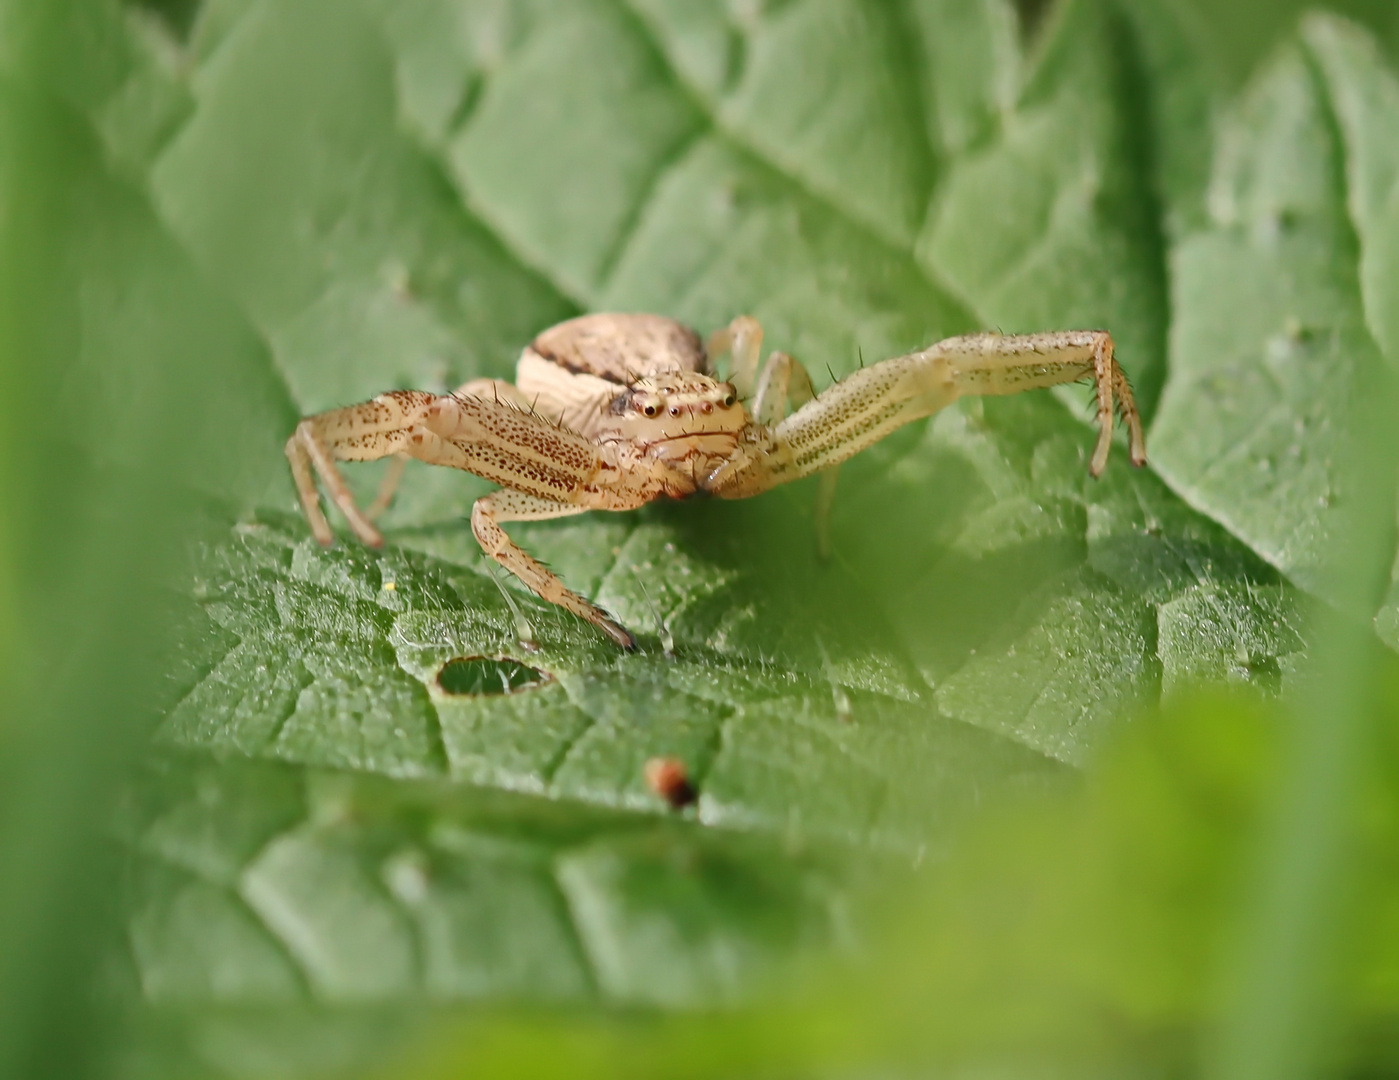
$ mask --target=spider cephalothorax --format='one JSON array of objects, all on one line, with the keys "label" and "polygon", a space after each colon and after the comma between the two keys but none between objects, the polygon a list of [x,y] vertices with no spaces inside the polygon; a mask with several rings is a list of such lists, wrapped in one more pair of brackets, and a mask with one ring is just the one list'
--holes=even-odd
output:
[{"label": "spider cephalothorax", "polygon": [[[473,506],[472,529],[483,550],[541,596],[594,623],[625,648],[636,646],[630,633],[513,543],[499,522],[567,516],[593,509],[625,510],[702,491],[724,498],[741,498],[819,472],[818,533],[839,463],[911,421],[931,414],[967,394],[1007,394],[1091,377],[1095,384],[1100,434],[1088,468],[1096,477],[1106,465],[1115,406],[1128,426],[1131,461],[1145,462],[1144,438],[1128,382],[1114,359],[1112,338],[1106,331],[1071,331],[1012,336],[989,333],[960,336],[862,369],[816,396],[805,369],[785,353],[774,353],[758,373],[762,331],[755,320],[741,316],[712,338],[707,352],[693,330],[662,316],[599,314],[572,319],[542,332],[520,356],[516,382],[476,379],[448,396],[402,390],[303,420],[286,446],[302,504],[317,540],[328,545],[334,538],[320,505],[314,474],[318,475],[360,539],[377,547],[384,541],[370,518],[387,503],[403,462],[411,457],[476,473],[504,486]],[[370,513],[360,511],[334,462],[398,456]],[[710,356],[732,352],[730,382],[714,376]]]},{"label": "spider cephalothorax", "polygon": [[[738,406],[737,392],[733,385],[697,372],[672,372],[652,377],[639,377],[609,404],[609,412],[615,416],[655,421],[655,430],[662,430],[667,418],[699,427],[707,431],[739,430],[748,419]],[[644,436],[650,429],[638,425],[636,433]]]},{"label": "spider cephalothorax", "polygon": [[750,422],[733,386],[697,372],[669,372],[653,377],[639,377],[608,405],[608,414],[615,422],[602,421],[598,426],[598,436],[602,441],[625,442],[644,449],[650,459],[680,467],[693,477],[706,477],[732,454],[740,436]]}]

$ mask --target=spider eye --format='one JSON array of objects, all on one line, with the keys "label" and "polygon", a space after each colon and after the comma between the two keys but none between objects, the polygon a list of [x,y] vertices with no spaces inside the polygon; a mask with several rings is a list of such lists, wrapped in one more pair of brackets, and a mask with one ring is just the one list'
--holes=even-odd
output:
[{"label": "spider eye", "polygon": [[736,397],[734,393],[729,393],[723,399],[722,404],[726,407],[732,407],[736,401]]},{"label": "spider eye", "polygon": [[679,407],[673,406],[668,410],[670,416],[674,417],[678,417],[680,412]]},{"label": "spider eye", "polygon": [[648,404],[643,409],[644,414],[649,417],[655,416],[657,412],[657,407],[653,404]]}]

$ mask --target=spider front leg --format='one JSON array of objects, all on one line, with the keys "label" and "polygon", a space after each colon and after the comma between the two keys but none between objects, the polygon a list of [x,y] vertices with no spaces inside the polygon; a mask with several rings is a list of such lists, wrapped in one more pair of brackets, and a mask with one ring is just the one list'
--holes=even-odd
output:
[{"label": "spider front leg", "polygon": [[[759,374],[758,363],[764,334],[759,320],[747,315],[734,318],[728,326],[714,333],[707,342],[707,351],[711,359],[728,351],[732,358],[730,380],[741,397],[751,401],[750,414],[761,425],[775,425],[782,421],[791,407],[800,407],[815,397],[814,385],[805,367],[787,353],[773,352]],[[829,520],[838,478],[838,465],[821,471],[813,511],[813,523],[818,557],[824,561],[830,557]]]},{"label": "spider front leg", "polygon": [[724,498],[746,497],[836,465],[911,421],[930,415],[964,395],[1000,395],[1076,381],[1090,375],[1096,383],[1100,433],[1088,470],[1097,477],[1105,466],[1111,442],[1111,427],[1115,406],[1128,427],[1131,462],[1145,464],[1145,445],[1140,420],[1126,377],[1115,361],[1111,336],[1105,331],[1071,331],[1015,336],[987,333],[951,338],[920,351],[893,358],[853,373],[771,429],[758,429],[753,440],[707,478],[705,489]]},{"label": "spider front leg", "polygon": [[727,352],[731,355],[729,381],[734,387],[740,398],[747,400],[753,395],[758,372],[758,366],[764,333],[758,319],[746,315],[734,318],[728,326],[712,334],[706,344],[706,351],[712,365],[714,358]]},{"label": "spider front leg", "polygon": [[520,580],[538,596],[567,610],[600,628],[618,645],[630,651],[637,648],[634,636],[599,608],[567,588],[557,576],[515,544],[500,526],[500,522],[552,519],[586,512],[590,507],[556,502],[514,491],[503,490],[484,497],[474,504],[470,521],[473,533],[484,552]]},{"label": "spider front leg", "polygon": [[313,534],[325,545],[334,541],[316,492],[317,474],[358,535],[377,547],[383,539],[357,507],[334,462],[342,460],[367,460],[397,454],[470,472],[509,488],[478,500],[473,509],[472,529],[484,551],[541,596],[590,621],[627,649],[636,647],[632,635],[596,607],[566,588],[556,576],[517,547],[498,525],[500,521],[563,517],[592,509],[631,510],[658,497],[664,481],[646,472],[624,467],[616,453],[498,397],[457,396],[402,391],[381,395],[369,402],[308,418],[299,424],[286,449]]},{"label": "spider front leg", "polygon": [[[771,426],[779,424],[786,416],[789,408],[799,408],[817,396],[809,373],[799,361],[784,352],[773,352],[758,379],[751,411],[754,420],[761,425]],[[830,558],[829,520],[839,473],[839,464],[820,471],[813,513],[817,555],[823,561]]]},{"label": "spider front leg", "polygon": [[[547,497],[573,491],[591,478],[598,463],[596,448],[578,435],[557,429],[540,418],[528,415],[516,400],[472,383],[467,388],[486,389],[486,397],[438,395],[420,391],[392,391],[362,403],[303,418],[285,447],[300,500],[315,538],[326,546],[335,538],[322,510],[316,482],[318,477],[362,543],[381,547],[384,539],[369,519],[386,504],[408,458],[462,469],[511,486],[520,477],[527,491],[539,486]],[[391,456],[395,458],[368,513],[360,510],[336,463],[342,461],[371,461]]]},{"label": "spider front leg", "polygon": [[[507,404],[522,411],[530,411],[530,404],[518,388],[504,380],[489,378],[478,378],[467,382],[453,391],[452,397],[474,397],[486,401]],[[390,506],[402,479],[410,454],[398,453],[383,475],[375,498],[362,516],[372,522]]]},{"label": "spider front leg", "polygon": [[785,352],[773,352],[759,375],[749,411],[754,421],[766,425],[775,425],[785,418],[789,408],[798,408],[817,396],[809,374],[803,365]]}]

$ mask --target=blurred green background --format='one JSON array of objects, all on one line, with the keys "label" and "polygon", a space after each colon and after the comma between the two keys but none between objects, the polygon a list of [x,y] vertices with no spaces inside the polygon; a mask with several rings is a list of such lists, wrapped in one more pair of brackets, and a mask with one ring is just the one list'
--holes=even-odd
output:
[{"label": "blurred green background", "polygon": [[[9,420],[0,431],[0,1075],[21,1077],[874,1076],[1381,1076],[1399,1069],[1399,703],[1393,366],[1399,358],[1399,18],[1393,2],[1204,4],[1203,0],[110,0],[0,3],[0,368]],[[1087,478],[1087,390],[965,402],[872,448],[842,470],[828,562],[815,555],[808,484],[739,504],[697,503],[511,527],[519,541],[638,632],[635,656],[491,572],[464,521],[486,484],[446,470],[410,469],[381,550],[315,547],[298,515],[280,447],[299,416],[404,385],[441,391],[475,375],[505,376],[534,332],[580,311],[660,311],[707,331],[744,312],[826,378],[967,329],[1110,328],[1149,422],[1150,467]],[[642,763],[658,753],[685,759],[700,799],[674,813],[644,787]],[[438,677],[448,660],[510,658],[512,693]],[[368,496],[379,468],[350,477]]]}]

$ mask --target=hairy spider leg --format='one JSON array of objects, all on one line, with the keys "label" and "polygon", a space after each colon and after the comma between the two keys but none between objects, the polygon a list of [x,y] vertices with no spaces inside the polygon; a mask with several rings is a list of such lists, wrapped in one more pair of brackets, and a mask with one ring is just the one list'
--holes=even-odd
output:
[{"label": "hairy spider leg", "polygon": [[785,418],[789,408],[797,408],[816,397],[814,386],[806,368],[787,353],[775,351],[770,355],[759,376],[749,412],[756,422],[769,426],[775,425]]},{"label": "hairy spider leg", "polygon": [[382,476],[378,490],[374,499],[364,512],[366,518],[374,522],[391,504],[400,484],[407,464],[410,458],[407,454],[396,454]]},{"label": "hairy spider leg", "polygon": [[763,338],[763,329],[757,319],[747,315],[736,317],[724,328],[713,333],[705,346],[712,368],[715,358],[727,352],[731,354],[731,367],[729,379],[741,399],[746,401],[752,398],[754,393]]},{"label": "hairy spider leg", "polygon": [[[789,409],[798,409],[817,396],[812,380],[805,366],[785,352],[775,351],[769,357],[758,379],[751,414],[756,422],[768,426],[775,426],[785,419]],[[829,521],[839,474],[839,464],[820,472],[813,510],[813,523],[818,557],[824,561],[830,558]]]},{"label": "hairy spider leg", "polygon": [[1114,393],[1129,434],[1130,457],[1134,465],[1145,464],[1145,446],[1140,420],[1127,380],[1115,361],[1111,336],[1105,331],[1072,331],[1010,336],[988,332],[951,338],[927,348],[864,368],[832,386],[773,428],[769,439],[736,455],[707,478],[706,489],[724,498],[747,497],[841,463],[911,421],[928,416],[965,395],[1000,395],[1076,381],[1090,375],[1096,382],[1100,435],[1090,462],[1090,473],[1099,475],[1106,463],[1115,404]]},{"label": "hairy spider leg", "polygon": [[471,526],[484,551],[538,594],[595,624],[622,647],[635,648],[633,636],[594,605],[567,589],[555,575],[512,543],[498,522],[566,516],[592,509],[626,510],[643,505],[658,496],[658,482],[620,469],[607,450],[512,403],[472,396],[439,396],[417,391],[394,391],[361,404],[320,414],[302,421],[286,448],[303,506],[317,540],[328,546],[334,538],[320,506],[315,480],[317,475],[360,539],[373,546],[382,546],[382,536],[360,511],[335,464],[336,460],[365,461],[400,454],[432,464],[459,468],[508,487],[476,502]]},{"label": "hairy spider leg", "polygon": [[[537,415],[491,399],[455,396],[438,400],[425,426],[412,432],[409,451],[435,464],[451,465],[502,484],[505,488],[475,502],[471,517],[472,530],[483,551],[543,599],[556,604],[601,628],[621,648],[636,649],[635,637],[602,610],[568,588],[555,574],[520,548],[500,526],[500,522],[565,517],[595,509],[630,510],[655,499],[660,487],[639,478],[631,482],[598,445]],[[599,481],[605,475],[615,480],[611,485]]]},{"label": "hairy spider leg", "polygon": [[299,497],[315,538],[324,546],[333,543],[333,534],[322,509],[316,483],[317,476],[359,539],[372,547],[383,546],[383,537],[358,506],[335,461],[369,461],[400,454],[408,454],[411,429],[425,419],[436,395],[417,391],[400,391],[382,395],[358,405],[326,412],[301,420],[285,447]]},{"label": "hairy spider leg", "polygon": [[542,520],[571,516],[593,509],[585,505],[569,505],[510,490],[501,490],[477,500],[472,509],[471,522],[472,531],[484,552],[520,580],[538,596],[567,610],[599,627],[617,644],[626,650],[635,650],[636,642],[633,635],[599,608],[567,588],[555,574],[524,551],[500,527],[500,522]]},{"label": "hairy spider leg", "polygon": [[[453,397],[468,396],[509,405],[522,411],[530,411],[530,404],[514,385],[502,379],[480,378],[467,381],[451,393]],[[403,477],[406,465],[412,455],[400,452],[385,472],[374,500],[364,512],[364,517],[371,521],[376,520],[391,504]]]}]

